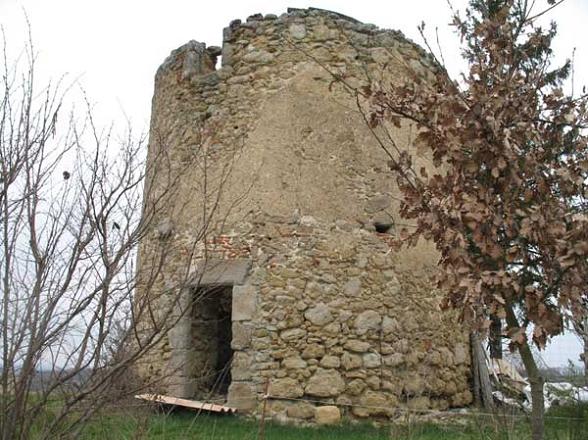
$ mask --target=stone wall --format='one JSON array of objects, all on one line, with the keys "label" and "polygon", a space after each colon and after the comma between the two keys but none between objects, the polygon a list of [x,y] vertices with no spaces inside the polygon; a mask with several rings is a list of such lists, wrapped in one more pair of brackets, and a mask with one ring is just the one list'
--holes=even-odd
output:
[{"label": "stone wall", "polygon": [[[409,68],[432,78],[432,66],[422,50],[397,32],[382,30],[326,10],[292,10],[280,17],[255,15],[226,27],[222,49],[192,42],[172,52],[156,74],[148,160],[169,165],[148,187],[146,210],[173,175],[175,192],[158,220],[160,226],[141,243],[140,271],[146,271],[153,256],[165,248],[167,257],[160,285],[177,287],[183,305],[192,309],[140,369],[144,377],[171,373],[175,381],[167,390],[183,397],[198,396],[211,334],[194,323],[205,304],[197,301],[197,287],[223,285],[232,287],[232,361],[228,403],[244,411],[256,411],[267,383],[272,396],[313,401],[272,400],[269,411],[278,417],[313,418],[315,405],[334,405],[353,417],[388,416],[400,407],[443,409],[470,404],[470,360],[466,335],[455,322],[454,315],[439,312],[440,295],[430,283],[438,256],[430,242],[397,253],[389,247],[390,240],[404,225],[398,214],[398,190],[386,165],[386,157],[363,120],[352,89],[373,81],[400,82]],[[411,146],[414,135],[413,126],[390,129],[396,142]],[[424,167],[431,167],[425,151],[417,156]],[[216,56],[221,55],[221,69],[215,70]]]}]

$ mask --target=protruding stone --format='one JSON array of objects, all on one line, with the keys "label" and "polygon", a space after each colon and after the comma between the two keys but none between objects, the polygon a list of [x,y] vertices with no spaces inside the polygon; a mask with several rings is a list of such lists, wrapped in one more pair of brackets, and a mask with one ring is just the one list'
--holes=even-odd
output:
[{"label": "protruding stone", "polygon": [[338,424],[341,420],[341,414],[339,408],[335,406],[321,406],[316,408],[315,416],[315,420],[318,425],[333,425]]},{"label": "protruding stone", "polygon": [[306,394],[313,396],[324,397],[329,397],[336,396],[343,392],[345,388],[345,382],[338,371],[331,369],[321,369],[319,368],[309,380],[305,390]]}]

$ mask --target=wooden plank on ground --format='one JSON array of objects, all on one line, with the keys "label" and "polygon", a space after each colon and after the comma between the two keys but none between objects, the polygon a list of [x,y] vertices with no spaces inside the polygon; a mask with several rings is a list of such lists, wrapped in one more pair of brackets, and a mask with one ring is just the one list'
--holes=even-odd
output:
[{"label": "wooden plank on ground", "polygon": [[135,398],[151,402],[163,404],[173,405],[198,410],[221,413],[236,413],[237,409],[232,407],[210,403],[202,402],[188,399],[176,398],[176,397],[153,394],[142,394],[140,395],[136,395]]}]

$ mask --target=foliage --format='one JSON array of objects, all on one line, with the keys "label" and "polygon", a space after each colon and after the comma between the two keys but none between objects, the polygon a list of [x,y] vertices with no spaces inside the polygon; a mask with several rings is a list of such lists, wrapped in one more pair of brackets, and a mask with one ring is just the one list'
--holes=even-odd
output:
[{"label": "foliage", "polygon": [[430,149],[434,167],[419,166],[411,153],[392,142],[392,148],[383,144],[390,156],[390,164],[402,194],[401,215],[416,222],[415,230],[402,232],[407,243],[414,243],[421,237],[434,241],[441,255],[438,284],[446,293],[444,306],[460,310],[463,320],[487,331],[493,316],[505,319],[507,335],[513,348],[518,348],[528,373],[533,395],[533,416],[536,421],[534,438],[542,438],[540,430],[543,407],[542,380],[527,342],[528,330],[532,330],[532,341],[542,349],[549,338],[563,331],[564,317],[570,314],[575,320],[584,317],[588,275],[588,215],[586,208],[588,177],[588,95],[566,95],[562,85],[572,69],[569,61],[559,67],[553,67],[551,45],[556,33],[556,24],[543,30],[537,20],[558,4],[551,0],[543,11],[534,13],[535,2],[523,0],[471,0],[464,19],[455,11],[453,23],[462,41],[463,55],[470,67],[459,83],[451,80],[438,61],[434,82],[418,71],[408,72],[409,79],[402,84],[389,87],[366,87],[364,93],[370,100],[369,122],[372,128],[410,124],[417,128],[416,144]]},{"label": "foliage", "polygon": [[447,292],[446,305],[462,309],[464,319],[475,321],[482,328],[488,328],[490,313],[506,318],[505,305],[519,305],[523,319],[521,327],[507,329],[514,343],[524,342],[527,327],[532,326],[534,343],[543,348],[548,337],[562,332],[563,312],[567,310],[578,316],[582,313],[588,275],[588,215],[573,208],[587,202],[588,150],[585,130],[588,124],[587,95],[574,98],[563,93],[562,82],[570,72],[570,63],[558,68],[550,68],[551,44],[557,28],[553,24],[547,31],[536,25],[524,1],[472,1],[465,20],[456,13],[454,23],[464,43],[464,55],[471,65],[460,86],[448,78],[444,69],[439,69],[433,85],[415,72],[404,85],[388,89],[366,90],[372,103],[371,122],[373,127],[388,121],[396,125],[407,119],[418,127],[417,142],[432,148],[435,173],[426,169],[414,170],[412,157],[403,149],[389,160],[403,194],[402,217],[416,220],[416,230],[405,233],[410,243],[421,237],[434,240],[441,255],[440,286]]}]

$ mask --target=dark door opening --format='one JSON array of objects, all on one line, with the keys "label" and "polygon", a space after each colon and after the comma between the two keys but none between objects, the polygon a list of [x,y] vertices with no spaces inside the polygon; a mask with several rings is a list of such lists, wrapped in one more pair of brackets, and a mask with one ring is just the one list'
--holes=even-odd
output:
[{"label": "dark door opening", "polygon": [[226,395],[231,381],[231,366],[233,351],[231,347],[232,335],[232,286],[220,286],[197,289],[193,312],[192,335],[193,335],[196,364],[194,366],[194,375],[197,380],[199,397],[206,398],[213,396]]}]

